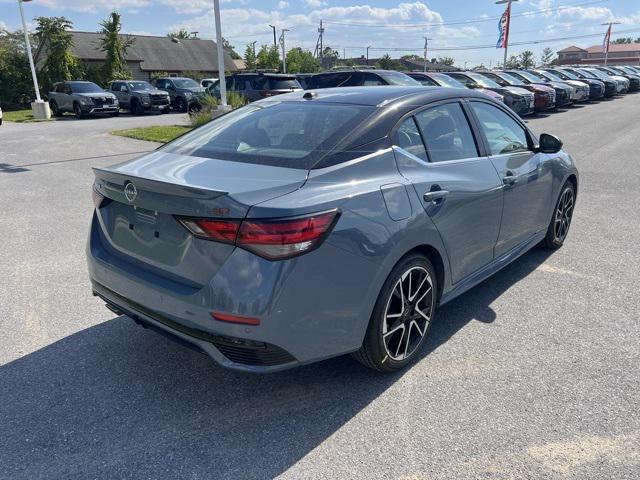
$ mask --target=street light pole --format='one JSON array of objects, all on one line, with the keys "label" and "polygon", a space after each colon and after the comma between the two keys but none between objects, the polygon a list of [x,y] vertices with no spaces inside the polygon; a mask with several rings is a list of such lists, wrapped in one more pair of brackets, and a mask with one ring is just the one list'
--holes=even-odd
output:
[{"label": "street light pole", "polygon": [[512,2],[516,2],[520,0],[499,0],[494,3],[497,4],[507,4],[507,11],[508,11],[506,28],[505,39],[504,53],[503,68],[506,68],[508,45],[510,31],[510,27],[511,7]]},{"label": "street light pole", "polygon": [[428,52],[428,40],[432,40],[426,36],[424,38],[425,42],[424,43],[424,51],[423,68],[423,72],[427,72]]},{"label": "street light pole", "polygon": [[274,47],[278,48],[277,47],[276,32],[276,27],[273,25],[269,25],[270,29],[271,27],[273,31],[273,41]]},{"label": "street light pole", "polygon": [[26,47],[36,96],[36,102],[32,103],[32,109],[34,118],[50,118],[50,112],[47,104],[41,100],[35,66],[32,54],[31,46],[27,29],[22,3],[32,1],[30,0],[18,0],[19,9],[21,18]]},{"label": "street light pole", "polygon": [[220,13],[219,0],[214,0],[214,12],[216,35],[219,78],[220,93],[222,110],[226,110],[227,104],[226,80],[225,71],[224,54],[221,27]]},{"label": "street light pole", "polygon": [[368,67],[369,63],[369,50],[371,47],[371,45],[370,45],[366,47],[366,64]]},{"label": "street light pole", "polygon": [[282,50],[282,51],[283,73],[287,73],[286,66],[286,59],[285,38],[285,32],[289,31],[289,29],[282,29],[280,38]]}]

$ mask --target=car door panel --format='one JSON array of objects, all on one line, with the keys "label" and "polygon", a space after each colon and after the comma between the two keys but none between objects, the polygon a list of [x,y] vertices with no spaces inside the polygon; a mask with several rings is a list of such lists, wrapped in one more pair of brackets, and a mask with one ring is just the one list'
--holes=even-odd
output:
[{"label": "car door panel", "polygon": [[504,193],[504,206],[499,237],[495,249],[495,257],[501,256],[526,241],[545,228],[548,221],[547,216],[551,200],[553,177],[547,155],[534,152],[531,134],[521,121],[497,105],[479,100],[469,101],[470,110],[481,132],[492,163],[501,179]]},{"label": "car door panel", "polygon": [[[475,147],[473,156],[445,161],[428,161],[426,155],[420,153],[420,144],[411,145],[424,135],[417,136],[412,131],[411,123],[400,126],[395,149],[399,171],[412,183],[425,211],[432,221],[440,234],[448,255],[451,271],[452,283],[458,282],[491,262],[494,257],[494,247],[499,234],[503,200],[501,181],[489,158],[479,156]],[[467,128],[471,132],[461,108],[459,112]],[[444,146],[439,145],[438,152],[443,152]],[[421,127],[421,132],[430,126]],[[452,141],[451,145],[456,145],[456,141]],[[452,102],[459,107],[459,102]],[[426,132],[427,136],[434,132]]]}]

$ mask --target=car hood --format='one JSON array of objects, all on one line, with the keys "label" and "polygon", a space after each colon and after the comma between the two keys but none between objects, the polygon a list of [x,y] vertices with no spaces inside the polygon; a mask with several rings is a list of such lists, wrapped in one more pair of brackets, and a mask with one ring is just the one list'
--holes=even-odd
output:
[{"label": "car hood", "polygon": [[572,86],[577,87],[583,87],[588,86],[588,83],[586,81],[572,80],[566,80],[566,83]]},{"label": "car hood", "polygon": [[499,93],[489,89],[479,88],[481,89],[476,89],[476,91],[483,93],[495,99],[501,99],[502,97],[503,96]]},{"label": "car hood", "polygon": [[168,92],[167,92],[163,90],[156,89],[152,89],[154,90],[145,90],[133,91],[132,93],[140,94],[144,94],[163,95],[168,95]]},{"label": "car hood", "polygon": [[629,81],[628,79],[622,76],[616,75],[612,75],[609,77],[618,82],[628,83]]},{"label": "car hood", "polygon": [[501,89],[505,92],[506,92],[510,93],[514,95],[518,95],[523,96],[530,95],[531,93],[530,91],[524,88],[512,86],[507,86],[509,87],[504,87]]},{"label": "car hood", "polygon": [[551,81],[548,85],[554,88],[560,88],[566,90],[571,90],[571,86],[566,82]]},{"label": "car hood", "polygon": [[95,92],[91,93],[75,93],[72,95],[82,96],[80,97],[97,98],[115,98],[115,95],[109,92],[104,92],[100,93],[98,92]]}]

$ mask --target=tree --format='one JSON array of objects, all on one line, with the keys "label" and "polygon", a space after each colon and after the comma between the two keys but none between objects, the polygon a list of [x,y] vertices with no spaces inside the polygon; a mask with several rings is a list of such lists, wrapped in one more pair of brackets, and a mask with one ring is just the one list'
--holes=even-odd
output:
[{"label": "tree", "polygon": [[612,44],[629,44],[634,43],[632,38],[630,37],[621,37],[623,38],[618,38],[614,40],[611,41]]},{"label": "tree", "polygon": [[54,82],[70,80],[82,75],[78,59],[72,52],[73,43],[73,39],[69,31],[73,26],[73,23],[64,17],[37,17],[36,36],[38,40],[46,50],[46,57],[40,69],[41,85],[44,92],[49,91]]},{"label": "tree", "polygon": [[553,61],[555,56],[555,52],[551,48],[547,47],[545,48],[544,48],[541,55],[540,62],[542,66],[547,66],[551,65]]},{"label": "tree", "polygon": [[535,60],[534,53],[528,50],[523,52],[519,55],[520,68],[533,68],[535,65]]},{"label": "tree", "polygon": [[187,39],[191,38],[191,34],[186,29],[182,28],[181,29],[175,32],[171,32],[167,34],[167,38],[168,37],[175,39]]},{"label": "tree", "polygon": [[273,46],[262,45],[257,56],[257,60],[256,64],[257,68],[261,69],[265,69],[280,70],[280,59],[278,50],[276,46],[272,45]]},{"label": "tree", "polygon": [[134,41],[131,37],[120,35],[121,25],[121,15],[115,11],[110,14],[109,19],[103,20],[100,24],[102,28],[101,32],[103,35],[100,42],[102,51],[106,53],[106,58],[104,66],[104,77],[107,82],[116,79],[129,79],[133,77],[127,66],[126,57],[127,50],[130,48]]},{"label": "tree", "polygon": [[234,46],[227,40],[223,38],[223,46],[224,50],[228,53],[233,60],[239,60],[242,58],[235,50]]},{"label": "tree", "polygon": [[393,69],[394,63],[389,54],[386,54],[382,57],[381,57],[378,63],[379,67],[382,69],[388,70]]},{"label": "tree", "polygon": [[505,68],[510,69],[514,69],[521,68],[522,66],[520,58],[518,56],[512,55],[507,59],[506,64],[502,67]]},{"label": "tree", "polygon": [[454,58],[446,56],[444,57],[438,57],[437,60],[438,63],[448,66],[453,66],[455,62]]},{"label": "tree", "polygon": [[299,47],[292,48],[287,54],[286,57],[287,73],[314,73],[318,71],[320,67],[320,65],[311,52],[304,50]]},{"label": "tree", "polygon": [[330,69],[337,65],[339,59],[339,55],[338,51],[328,46],[323,48],[322,55],[322,63],[321,68]]},{"label": "tree", "polygon": [[21,107],[33,99],[35,95],[22,31],[10,32],[3,29],[0,33],[0,103],[4,108]]},{"label": "tree", "polygon": [[248,44],[245,50],[244,59],[246,68],[250,70],[254,70],[256,68],[257,62],[256,55],[254,51],[254,45]]}]

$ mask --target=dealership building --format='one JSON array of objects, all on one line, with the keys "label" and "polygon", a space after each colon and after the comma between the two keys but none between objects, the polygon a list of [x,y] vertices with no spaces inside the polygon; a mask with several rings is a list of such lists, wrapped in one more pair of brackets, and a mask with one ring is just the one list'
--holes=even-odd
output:
[{"label": "dealership building", "polygon": [[[602,45],[596,45],[586,48],[582,48],[575,46],[571,46],[557,52],[558,58],[556,63],[559,65],[582,64],[604,64],[605,60],[605,55]],[[611,65],[640,65],[640,43],[620,44],[615,44],[611,43],[607,59],[607,63]]]}]

